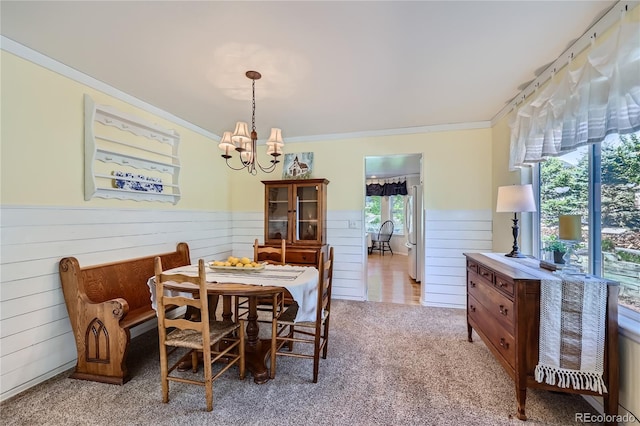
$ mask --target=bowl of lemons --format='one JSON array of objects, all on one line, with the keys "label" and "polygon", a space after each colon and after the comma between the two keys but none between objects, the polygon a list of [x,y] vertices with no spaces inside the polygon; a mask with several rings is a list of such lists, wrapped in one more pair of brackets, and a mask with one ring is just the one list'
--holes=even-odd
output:
[{"label": "bowl of lemons", "polygon": [[239,258],[234,256],[230,256],[225,260],[215,260],[208,263],[209,267],[214,270],[229,270],[233,271],[254,272],[264,269],[265,265],[263,263],[255,262],[246,257]]}]

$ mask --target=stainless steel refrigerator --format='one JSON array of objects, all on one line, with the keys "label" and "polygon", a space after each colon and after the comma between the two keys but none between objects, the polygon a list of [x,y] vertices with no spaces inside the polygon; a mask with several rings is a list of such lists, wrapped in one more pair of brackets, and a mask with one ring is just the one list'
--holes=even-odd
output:
[{"label": "stainless steel refrigerator", "polygon": [[423,189],[422,185],[415,185],[410,187],[405,208],[405,231],[407,235],[408,261],[408,270],[409,276],[417,282],[422,282],[424,278],[424,261],[425,257],[424,250],[425,247],[423,226],[424,222],[423,213]]}]

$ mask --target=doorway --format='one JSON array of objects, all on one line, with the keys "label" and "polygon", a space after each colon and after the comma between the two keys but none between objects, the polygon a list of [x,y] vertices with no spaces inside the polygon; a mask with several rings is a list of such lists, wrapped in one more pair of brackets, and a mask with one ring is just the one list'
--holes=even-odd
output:
[{"label": "doorway", "polygon": [[[408,227],[412,221],[407,209],[415,200],[410,195],[413,186],[419,186],[419,192],[422,193],[422,154],[401,154],[403,155],[365,156],[365,184],[373,184],[369,189],[369,196],[365,187],[364,227],[369,239],[378,233],[381,224],[386,220],[394,220],[394,231],[390,242],[393,254],[388,251],[367,251],[366,274],[367,279],[366,288],[368,301],[395,303],[414,305],[420,305],[421,283],[414,273],[410,275],[410,255],[414,260],[414,269],[416,260],[415,227],[412,236]],[[378,195],[379,186],[388,185],[396,190],[396,185],[402,188],[402,182],[406,183],[406,192],[393,195]],[[422,200],[419,196],[419,208],[422,213]],[[420,256],[424,259],[422,248]],[[418,262],[422,268],[423,260]],[[423,237],[419,237],[422,246]],[[421,227],[419,232],[423,234]]]}]

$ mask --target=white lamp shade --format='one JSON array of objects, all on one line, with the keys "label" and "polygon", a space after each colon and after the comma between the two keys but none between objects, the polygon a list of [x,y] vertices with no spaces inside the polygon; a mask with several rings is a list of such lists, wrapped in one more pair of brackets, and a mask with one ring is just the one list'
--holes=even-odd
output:
[{"label": "white lamp shade", "polygon": [[272,146],[276,146],[274,145],[280,146],[280,147],[284,145],[284,143],[282,139],[281,129],[277,128],[273,128],[272,127],[270,136],[267,141],[267,145]]},{"label": "white lamp shade", "polygon": [[249,134],[248,124],[245,122],[237,122],[235,129],[232,136],[232,141],[236,146],[240,146],[247,143],[251,141],[250,132]]},{"label": "white lamp shade", "polygon": [[581,215],[560,215],[559,218],[559,239],[562,240],[574,241],[578,241],[582,239],[581,230]]},{"label": "white lamp shade", "polygon": [[225,131],[227,132],[224,132],[222,137],[218,146],[221,150],[226,152],[227,154],[229,150],[236,148],[235,147],[232,142],[232,136],[230,131]]},{"label": "white lamp shade", "polygon": [[509,212],[513,213],[520,212],[533,212],[537,211],[532,186],[530,183],[525,185],[518,185],[502,186],[498,188],[496,212]]}]

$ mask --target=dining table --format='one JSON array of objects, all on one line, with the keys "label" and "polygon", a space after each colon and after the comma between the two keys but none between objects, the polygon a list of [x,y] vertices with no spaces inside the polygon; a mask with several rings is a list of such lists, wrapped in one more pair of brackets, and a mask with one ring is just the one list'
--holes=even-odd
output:
[{"label": "dining table", "polygon": [[[206,277],[207,283],[207,294],[210,296],[223,297],[222,316],[224,320],[232,320],[232,297],[246,297],[249,302],[249,309],[246,321],[245,358],[246,369],[252,374],[255,383],[261,384],[269,381],[269,373],[266,361],[271,350],[271,339],[260,339],[257,306],[258,299],[288,290],[292,297],[299,307],[295,322],[315,321],[317,302],[318,272],[315,267],[287,265],[268,265],[258,268],[225,268],[207,267]],[[170,295],[192,295],[198,292],[197,286],[191,283],[166,282],[164,290]],[[163,271],[164,274],[180,274],[198,276],[198,265],[189,265]],[[155,277],[150,277],[147,283],[150,291],[152,307],[156,309],[156,296]]]}]

